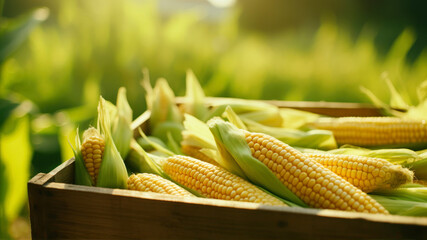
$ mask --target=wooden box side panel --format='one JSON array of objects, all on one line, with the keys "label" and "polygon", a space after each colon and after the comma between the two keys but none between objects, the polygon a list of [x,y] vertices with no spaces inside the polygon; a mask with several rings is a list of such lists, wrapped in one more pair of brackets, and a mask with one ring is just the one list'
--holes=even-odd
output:
[{"label": "wooden box side panel", "polygon": [[334,217],[321,215],[319,211],[290,208],[269,207],[248,203],[239,204],[216,200],[172,197],[164,195],[131,191],[87,187],[57,183],[48,183],[40,194],[43,200],[38,207],[43,209],[41,218],[43,225],[42,230],[33,235],[35,239],[40,238],[57,239],[61,238],[86,239],[100,238],[115,239],[165,239],[169,238],[178,239],[277,239],[281,238],[294,239],[364,239],[368,238],[395,239],[427,239],[427,227],[418,225],[409,225],[393,222],[375,221],[369,218],[357,217],[352,218],[339,216]]}]

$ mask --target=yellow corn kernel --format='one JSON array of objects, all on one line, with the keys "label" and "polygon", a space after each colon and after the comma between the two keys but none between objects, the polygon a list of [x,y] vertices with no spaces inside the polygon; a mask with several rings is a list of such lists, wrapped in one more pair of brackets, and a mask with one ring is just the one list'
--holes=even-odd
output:
[{"label": "yellow corn kernel", "polygon": [[[377,189],[381,189],[394,188],[406,183],[411,183],[413,178],[413,172],[408,169],[404,168],[400,165],[395,165],[381,158],[375,158],[353,155],[336,154],[316,153],[305,153],[306,156],[316,161],[351,183],[365,192],[371,192]],[[346,175],[350,172],[349,176]]]},{"label": "yellow corn kernel", "polygon": [[310,123],[313,127],[332,131],[338,144],[349,144],[361,146],[380,146],[406,144],[423,143],[427,143],[427,123],[424,121],[403,119],[394,117],[341,117],[339,118],[319,118],[316,122]]},{"label": "yellow corn kernel", "polygon": [[185,156],[176,155],[168,158],[162,163],[163,170],[176,182],[196,191],[205,197],[218,199],[239,201],[252,202],[271,205],[280,205],[285,206],[285,203],[261,190],[252,184],[241,178],[219,167],[200,160]]},{"label": "yellow corn kernel", "polygon": [[268,135],[260,133],[253,133],[245,131],[246,141],[254,157],[265,164],[280,180],[284,185],[302,200],[311,207],[352,211],[375,213],[389,213],[386,209],[368,195],[328,169],[324,167],[319,163],[307,157],[300,152],[286,144]]},{"label": "yellow corn kernel", "polygon": [[195,196],[183,188],[172,182],[166,179],[154,174],[146,173],[140,173],[138,174],[133,174],[128,178],[127,183],[128,189],[140,191],[145,192],[153,192],[158,193],[169,194],[179,196]]},{"label": "yellow corn kernel", "polygon": [[83,142],[81,146],[81,151],[84,163],[87,170],[94,184],[96,184],[97,179],[102,161],[102,158],[105,146],[105,142],[103,138],[97,129],[91,127],[84,132],[83,137]]}]

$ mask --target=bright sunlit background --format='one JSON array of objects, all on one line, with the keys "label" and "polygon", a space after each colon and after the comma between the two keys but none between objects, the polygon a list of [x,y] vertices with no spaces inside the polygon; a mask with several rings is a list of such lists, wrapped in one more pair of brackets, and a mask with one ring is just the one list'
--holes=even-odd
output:
[{"label": "bright sunlit background", "polygon": [[418,85],[427,78],[427,26],[424,12],[427,4],[420,1],[375,1],[255,0],[126,0],[122,1],[108,0],[63,1],[49,0],[3,0],[0,29],[0,238],[26,239],[30,237],[29,229],[26,182],[38,172],[48,172],[72,155],[68,140],[77,127],[84,129],[91,123],[96,113],[96,105],[100,94],[114,102],[119,86],[127,86],[129,101],[136,117],[145,110],[144,92],[139,83],[142,76],[141,69],[148,68],[152,81],[165,76],[177,95],[184,95],[186,69],[193,69],[208,96],[221,96],[257,99],[357,102],[370,102],[360,90],[361,86],[368,88],[385,101],[388,97],[383,76],[387,75],[408,101],[417,102],[416,90]]}]

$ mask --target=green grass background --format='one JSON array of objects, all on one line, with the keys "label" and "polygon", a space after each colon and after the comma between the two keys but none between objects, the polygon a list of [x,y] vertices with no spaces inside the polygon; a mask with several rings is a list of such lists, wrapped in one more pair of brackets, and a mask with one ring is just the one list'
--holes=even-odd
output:
[{"label": "green grass background", "polygon": [[152,81],[160,77],[165,77],[177,95],[183,95],[185,88],[185,74],[187,69],[193,70],[208,96],[235,97],[253,99],[356,102],[370,102],[358,89],[363,86],[371,90],[384,100],[389,98],[385,83],[381,76],[385,71],[408,102],[417,103],[416,88],[427,76],[427,51],[422,48],[410,62],[407,57],[417,38],[416,32],[411,28],[405,28],[391,44],[388,51],[379,52],[375,42],[379,29],[367,23],[361,27],[357,35],[340,25],[334,15],[321,16],[321,20],[316,28],[297,28],[272,34],[248,30],[242,27],[239,20],[242,15],[242,9],[238,7],[227,11],[215,21],[208,21],[209,12],[194,8],[165,15],[160,12],[157,1],[134,1],[92,0],[88,1],[61,1],[53,10],[49,19],[33,28],[24,42],[11,56],[0,64],[0,98],[8,103],[21,104],[21,108],[6,116],[6,110],[3,115],[0,155],[0,200],[1,238],[21,238],[13,229],[23,223],[18,218],[28,219],[26,181],[39,172],[48,172],[72,155],[68,142],[72,137],[77,126],[83,129],[93,123],[99,94],[114,103],[119,86],[127,87],[129,101],[136,117],[145,110],[145,95],[140,83],[143,68],[148,68]]}]

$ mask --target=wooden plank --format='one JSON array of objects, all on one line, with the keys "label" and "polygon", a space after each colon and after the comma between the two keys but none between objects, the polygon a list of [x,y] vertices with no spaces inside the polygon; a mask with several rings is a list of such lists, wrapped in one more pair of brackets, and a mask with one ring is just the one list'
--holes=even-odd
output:
[{"label": "wooden plank", "polygon": [[74,158],[73,158],[65,162],[60,165],[47,174],[40,173],[35,176],[28,182],[27,187],[29,202],[30,214],[30,218],[32,235],[32,239],[47,239],[46,210],[50,207],[46,203],[46,198],[50,199],[46,196],[46,192],[45,185],[50,182],[54,182],[74,183]]},{"label": "wooden plank", "polygon": [[45,227],[46,225],[45,220],[45,216],[44,211],[46,207],[44,199],[44,195],[45,189],[43,188],[43,184],[47,178],[44,173],[40,173],[35,176],[28,182],[27,187],[29,202],[30,215],[31,229],[32,239],[46,239],[46,234]]},{"label": "wooden plank", "polygon": [[285,236],[289,239],[362,239],[370,238],[417,239],[427,239],[427,219],[342,212],[329,210],[302,209],[267,206],[251,203],[239,203],[221,200],[179,197],[123,190],[87,187],[58,183],[48,183],[43,193],[49,197],[45,199],[47,205],[45,223],[47,227],[47,238],[76,238],[140,239],[145,238],[165,239],[163,238],[184,239],[202,238],[207,239],[251,239],[255,238],[272,239],[279,239]]},{"label": "wooden plank", "polygon": [[74,161],[75,161],[74,157],[66,161],[60,165],[50,172],[49,173],[49,174],[54,176],[54,180],[55,182],[64,183],[74,183]]}]

